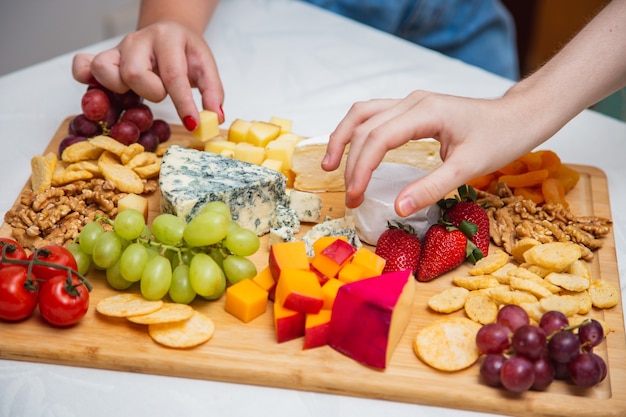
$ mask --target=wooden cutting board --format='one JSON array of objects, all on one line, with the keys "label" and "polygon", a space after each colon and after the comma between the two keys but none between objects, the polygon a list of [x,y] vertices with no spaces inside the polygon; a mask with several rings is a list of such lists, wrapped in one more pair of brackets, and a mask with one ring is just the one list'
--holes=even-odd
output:
[{"label": "wooden cutting board", "polygon": [[[412,350],[412,342],[418,330],[439,316],[426,308],[426,302],[431,295],[451,286],[452,273],[430,282],[418,284],[412,318],[386,370],[374,370],[361,365],[327,346],[303,351],[301,339],[279,344],[275,340],[270,303],[265,314],[246,325],[223,311],[223,299],[213,302],[195,300],[192,305],[212,318],[216,324],[216,333],[211,341],[196,348],[179,350],[165,348],[152,341],[145,326],[133,324],[125,320],[104,317],[95,311],[95,305],[101,299],[117,293],[108,287],[102,273],[91,270],[87,276],[94,287],[88,314],[78,325],[67,329],[56,329],[44,323],[37,313],[26,321],[17,324],[0,322],[0,358],[221,381],[380,399],[517,416],[626,416],[626,345],[621,302],[611,309],[591,313],[607,322],[612,330],[607,339],[596,351],[607,360],[609,367],[608,377],[601,384],[589,389],[582,389],[560,381],[554,382],[546,392],[526,392],[518,396],[480,384],[477,364],[461,372],[447,373],[434,370],[418,360]],[[573,211],[579,215],[594,215],[611,218],[606,176],[601,170],[587,166],[574,166],[581,174],[580,183],[567,195]],[[605,237],[605,246],[598,251],[591,266],[593,277],[601,277],[620,289],[613,233]],[[345,209],[342,193],[326,193],[322,195],[325,213],[334,218],[342,217]],[[262,240],[262,249],[252,258],[259,269],[267,265],[267,235]],[[55,134],[47,150],[55,150],[66,131],[67,119]],[[190,136],[179,126],[174,126],[174,141],[191,144]],[[158,192],[150,197],[152,218],[159,212]],[[10,227],[5,224],[0,228],[0,236],[10,236]],[[469,267],[463,265],[457,273]]]}]

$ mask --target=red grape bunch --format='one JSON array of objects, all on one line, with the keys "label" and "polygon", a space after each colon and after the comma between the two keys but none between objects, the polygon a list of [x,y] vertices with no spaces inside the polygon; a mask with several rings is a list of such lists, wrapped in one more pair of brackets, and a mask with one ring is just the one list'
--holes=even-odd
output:
[{"label": "red grape bunch", "polygon": [[81,103],[82,113],[74,117],[70,122],[68,129],[68,134],[61,142],[59,149],[59,156],[67,146],[101,134],[107,135],[126,145],[137,143],[141,144],[146,151],[155,151],[159,143],[167,141],[171,134],[171,128],[165,120],[155,119],[150,108],[143,102],[143,98],[131,90],[122,94],[115,93],[100,85],[90,85],[82,96]]},{"label": "red grape bunch", "polygon": [[543,314],[537,326],[530,324],[529,316],[524,309],[516,305],[507,305],[499,311],[495,322],[484,325],[477,334],[476,339],[477,348],[484,356],[480,368],[481,379],[489,386],[503,387],[509,391],[520,393],[529,390],[541,391],[547,389],[554,379],[571,381],[575,386],[590,387],[604,380],[607,374],[607,367],[605,361],[593,352],[593,348],[604,340],[604,332],[600,323],[592,319],[585,320],[581,324],[570,326],[567,316],[557,311],[549,311]]}]

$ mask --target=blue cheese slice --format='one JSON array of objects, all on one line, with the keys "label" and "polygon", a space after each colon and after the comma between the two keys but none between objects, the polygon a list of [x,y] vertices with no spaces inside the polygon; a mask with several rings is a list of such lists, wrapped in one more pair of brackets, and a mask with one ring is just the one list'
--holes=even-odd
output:
[{"label": "blue cheese slice", "polygon": [[188,222],[203,210],[208,203],[214,201],[222,201],[229,205],[233,219],[242,227],[252,230],[260,236],[269,232],[272,215],[278,206],[288,205],[288,198],[285,192],[286,178],[283,174],[267,168],[215,154],[174,145],[169,147],[163,156],[159,180],[162,212],[174,214]]},{"label": "blue cheese slice", "polygon": [[318,239],[325,236],[347,236],[348,242],[358,249],[362,246],[362,244],[357,234],[355,227],[355,221],[354,217],[350,215],[343,216],[345,217],[334,219],[328,219],[321,223],[319,223],[312,227],[302,238],[305,243],[307,251],[307,256],[311,257],[315,255],[313,247],[313,243]]},{"label": "blue cheese slice", "polygon": [[291,190],[289,193],[289,207],[297,213],[298,217],[301,222],[317,222],[321,216],[322,200],[320,196],[313,193],[295,190]]}]

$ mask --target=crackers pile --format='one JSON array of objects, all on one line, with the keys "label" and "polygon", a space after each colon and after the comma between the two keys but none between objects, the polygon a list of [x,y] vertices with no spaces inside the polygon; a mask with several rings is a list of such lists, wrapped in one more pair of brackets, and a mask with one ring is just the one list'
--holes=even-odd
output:
[{"label": "crackers pile", "polygon": [[214,333],[215,329],[213,321],[205,315],[195,310],[189,305],[165,302],[161,300],[148,300],[139,294],[131,293],[125,293],[103,299],[98,302],[96,309],[99,313],[111,317],[125,318],[130,322],[147,325],[150,337],[156,342],[162,345],[173,348],[190,348],[204,343],[210,340]]},{"label": "crackers pile", "polygon": [[[453,313],[464,309],[464,318],[480,326],[496,321],[498,311],[503,305],[516,304],[525,309],[533,322],[538,322],[544,313],[551,310],[557,310],[569,317],[571,323],[577,322],[595,308],[600,309],[611,308],[619,303],[619,290],[610,283],[600,278],[594,279],[587,264],[583,259],[579,245],[569,242],[556,242],[542,243],[533,239],[528,238],[518,241],[511,255],[498,249],[479,261],[464,275],[454,276],[452,280],[454,285],[432,296],[428,302],[428,307],[437,313]],[[467,342],[471,332],[467,327],[464,334],[458,327],[462,325],[455,322],[444,324],[439,320],[421,330],[415,340],[414,351],[424,362],[440,370],[464,369],[474,356],[472,347],[463,355],[454,352],[454,357],[443,357],[451,354],[442,349],[432,357],[428,357],[426,342],[437,346],[441,343],[451,343],[445,339],[450,332],[455,332],[463,338],[453,348],[457,350],[460,345]],[[596,319],[602,323],[606,333],[609,329],[602,320]]]},{"label": "crackers pile", "polygon": [[36,192],[42,192],[48,188],[66,185],[75,181],[86,180],[94,178],[104,178],[112,182],[119,191],[129,193],[140,194],[144,192],[145,180],[158,177],[161,160],[155,153],[145,151],[141,144],[135,143],[127,146],[110,137],[103,135],[99,135],[84,141],[75,143],[64,149],[60,161],[54,152],[33,157],[31,161],[32,174],[31,179],[31,188]]}]

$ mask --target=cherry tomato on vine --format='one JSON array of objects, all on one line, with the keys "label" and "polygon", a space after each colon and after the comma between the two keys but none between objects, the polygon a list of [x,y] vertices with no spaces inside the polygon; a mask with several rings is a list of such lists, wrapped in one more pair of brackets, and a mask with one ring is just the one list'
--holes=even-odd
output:
[{"label": "cherry tomato on vine", "polygon": [[37,305],[38,300],[37,283],[36,279],[28,280],[28,271],[26,266],[18,265],[6,265],[0,269],[0,319],[10,321],[18,321],[30,317]]},{"label": "cherry tomato on vine", "polygon": [[66,274],[57,274],[57,275],[50,278],[41,285],[39,292],[39,309],[42,316],[46,321],[53,325],[63,327],[72,325],[80,321],[87,312],[89,304],[89,291],[87,287],[80,279],[75,276],[70,280]]},{"label": "cherry tomato on vine", "polygon": [[[78,268],[77,263],[72,253],[65,247],[57,245],[46,245],[34,251],[29,258],[44,262],[71,268],[76,272]],[[32,268],[32,271],[39,280],[46,281],[53,277],[60,275],[68,276],[62,269],[50,266],[37,264],[35,261]]]},{"label": "cherry tomato on vine", "polygon": [[1,269],[11,264],[7,263],[3,263],[1,259],[16,260],[27,260],[28,256],[26,252],[22,246],[16,241],[10,238],[0,238],[0,269]]}]

